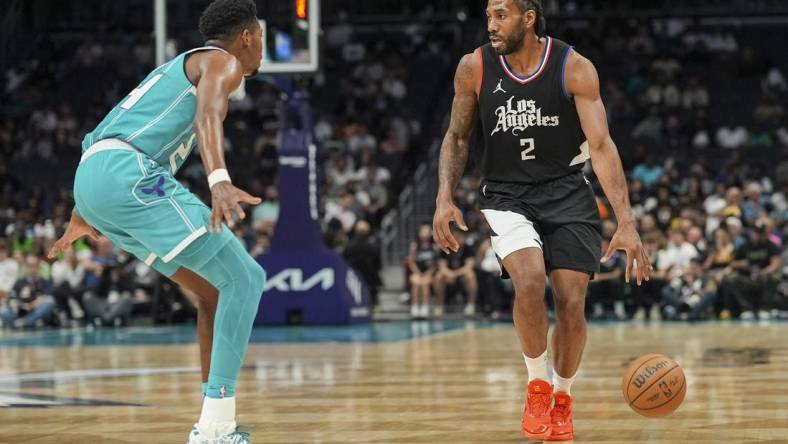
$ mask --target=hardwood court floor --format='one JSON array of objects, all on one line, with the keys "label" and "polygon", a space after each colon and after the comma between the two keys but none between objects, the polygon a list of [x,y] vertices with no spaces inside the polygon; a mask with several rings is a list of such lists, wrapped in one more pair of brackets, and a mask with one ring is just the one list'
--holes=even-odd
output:
[{"label": "hardwood court floor", "polygon": [[[386,326],[417,338],[388,340],[372,335],[341,336],[349,342],[299,342],[323,336],[305,334],[297,329],[286,330],[280,343],[252,343],[240,381],[238,402],[239,422],[252,426],[253,443],[525,443],[518,433],[526,371],[510,326],[466,323],[443,330],[439,324],[400,323]],[[613,443],[703,443],[788,442],[788,324],[654,324],[591,325],[583,368],[573,389],[576,400],[575,416],[576,442]],[[59,333],[48,333],[50,342],[69,345],[43,346],[0,335],[0,443],[183,443],[201,405],[196,344],[130,345],[131,333],[113,332],[121,345],[79,345],[92,342],[86,339],[52,340]],[[672,356],[684,367],[688,380],[687,398],[678,412],[664,419],[644,419],[628,409],[620,392],[620,378],[628,360],[651,351]],[[254,332],[257,339],[268,337],[265,329]],[[438,335],[418,336],[433,331],[443,331]]]}]

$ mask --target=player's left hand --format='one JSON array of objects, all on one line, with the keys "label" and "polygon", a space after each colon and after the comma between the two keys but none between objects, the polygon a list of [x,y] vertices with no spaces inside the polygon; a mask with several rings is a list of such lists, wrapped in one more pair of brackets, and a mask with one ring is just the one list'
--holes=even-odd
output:
[{"label": "player's left hand", "polygon": [[231,230],[235,224],[234,216],[241,220],[245,219],[246,214],[241,206],[242,203],[252,205],[258,205],[263,201],[259,197],[255,197],[236,187],[230,182],[218,182],[211,188],[212,200],[212,207],[209,230],[212,232],[221,232],[223,220]]},{"label": "player's left hand", "polygon": [[625,274],[625,281],[629,284],[631,275],[635,270],[637,286],[640,286],[642,282],[650,280],[650,275],[652,268],[649,257],[633,224],[623,224],[618,227],[610,243],[607,251],[602,259],[603,263],[608,261],[617,250],[621,250],[625,251],[627,258],[627,264]]},{"label": "player's left hand", "polygon": [[72,211],[72,216],[65,232],[53,245],[47,255],[49,259],[53,259],[59,254],[70,246],[74,242],[82,237],[87,236],[94,241],[98,241],[100,237],[93,227],[92,227],[76,213]]}]

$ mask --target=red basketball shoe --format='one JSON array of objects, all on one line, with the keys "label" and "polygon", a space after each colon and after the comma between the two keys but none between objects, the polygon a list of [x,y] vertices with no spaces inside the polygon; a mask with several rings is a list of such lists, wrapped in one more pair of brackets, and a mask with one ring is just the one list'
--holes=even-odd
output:
[{"label": "red basketball shoe", "polygon": [[551,422],[550,411],[553,398],[552,387],[549,382],[539,379],[534,379],[528,385],[527,398],[521,425],[522,432],[525,437],[532,440],[544,440],[551,436]]},{"label": "red basketball shoe", "polygon": [[549,438],[550,441],[562,441],[573,440],[572,397],[568,394],[564,392],[556,392],[554,395],[554,406],[551,413],[551,426],[552,432]]}]

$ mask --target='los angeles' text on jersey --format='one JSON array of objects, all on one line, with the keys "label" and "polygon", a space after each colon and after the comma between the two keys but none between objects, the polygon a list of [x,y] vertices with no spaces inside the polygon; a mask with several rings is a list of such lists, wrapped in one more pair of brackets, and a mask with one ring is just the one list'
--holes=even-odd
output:
[{"label": "'los angeles' text on jersey", "polygon": [[516,136],[531,127],[538,126],[559,126],[560,116],[549,116],[542,114],[542,109],[537,106],[535,101],[522,99],[515,101],[515,97],[511,96],[507,101],[505,106],[501,106],[496,109],[495,113],[498,119],[497,125],[493,130],[491,136],[500,131],[505,132],[511,131],[512,134]]}]

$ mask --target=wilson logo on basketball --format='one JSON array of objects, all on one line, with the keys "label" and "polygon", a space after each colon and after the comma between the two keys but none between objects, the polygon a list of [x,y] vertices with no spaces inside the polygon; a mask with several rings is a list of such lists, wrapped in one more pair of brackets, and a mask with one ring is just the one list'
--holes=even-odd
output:
[{"label": "wilson logo on basketball", "polygon": [[649,378],[660,370],[668,367],[669,363],[668,361],[661,361],[655,365],[647,368],[635,379],[633,384],[638,388],[642,388],[642,387],[649,379]]}]

